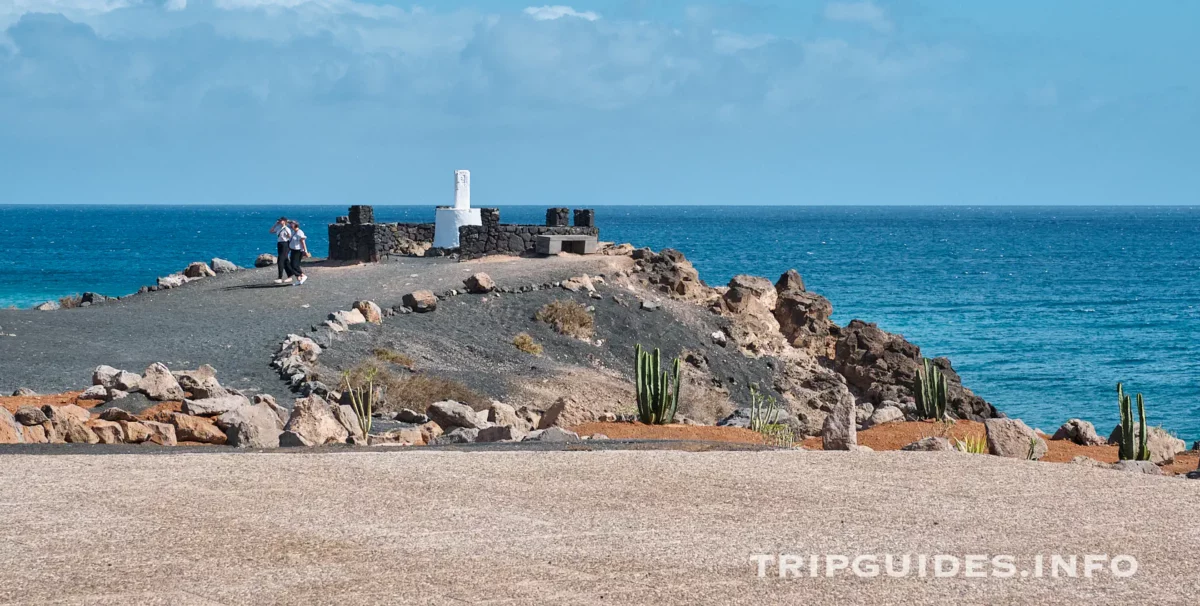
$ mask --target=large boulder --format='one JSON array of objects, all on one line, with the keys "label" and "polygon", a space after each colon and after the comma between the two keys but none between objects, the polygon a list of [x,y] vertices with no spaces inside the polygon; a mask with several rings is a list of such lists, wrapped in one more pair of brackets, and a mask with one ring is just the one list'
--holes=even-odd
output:
[{"label": "large boulder", "polygon": [[546,429],[535,430],[524,437],[521,441],[538,442],[562,443],[571,442],[578,442],[582,441],[579,435],[576,433],[558,426],[554,426]]},{"label": "large boulder", "polygon": [[189,278],[181,273],[177,273],[157,278],[157,286],[161,288],[175,288],[183,285],[190,281]]},{"label": "large boulder", "polygon": [[839,332],[838,327],[831,321],[832,305],[827,299],[817,294],[808,292],[804,289],[802,277],[794,270],[788,270],[776,283],[777,302],[774,308],[774,316],[778,323],[781,332],[789,344],[821,356],[829,357],[835,353],[832,346]]},{"label": "large boulder", "polygon": [[0,406],[0,444],[25,443],[23,425],[6,409]]},{"label": "large boulder", "polygon": [[190,393],[192,399],[204,399],[228,396],[228,391],[221,386],[217,379],[215,369],[207,363],[194,370],[177,371],[173,373],[183,390]]},{"label": "large boulder", "polygon": [[139,424],[148,431],[149,437],[142,442],[148,442],[164,446],[173,446],[177,445],[177,439],[174,426],[170,424],[154,421],[143,421]]},{"label": "large boulder", "polygon": [[112,407],[103,410],[100,414],[100,419],[111,422],[122,422],[120,421],[133,422],[138,421],[137,417],[131,413],[119,407]]},{"label": "large boulder", "polygon": [[15,420],[23,425],[29,426],[38,425],[48,422],[49,419],[45,412],[38,408],[26,405],[18,408],[14,414]]},{"label": "large boulder", "polygon": [[[913,398],[912,387],[922,360],[920,349],[900,336],[881,330],[875,324],[854,320],[840,330],[835,347],[834,369],[844,376],[849,386],[859,396],[876,405],[888,400],[902,402]],[[946,358],[933,358],[933,362],[947,379],[947,411],[958,418],[980,421],[997,415],[994,407],[962,385],[961,380]]]},{"label": "large boulder", "polygon": [[343,328],[359,324],[363,324],[367,322],[367,318],[362,313],[356,309],[349,310],[341,310],[330,313],[327,320]]},{"label": "large boulder", "polygon": [[213,258],[211,261],[211,269],[217,274],[233,273],[240,269],[237,265],[227,260],[219,258]]},{"label": "large boulder", "polygon": [[471,293],[480,294],[488,293],[492,291],[496,288],[496,284],[488,274],[480,272],[474,274],[463,280],[464,285],[467,291]]},{"label": "large boulder", "polygon": [[477,428],[460,427],[456,427],[451,430],[433,439],[431,445],[463,444],[476,442],[481,430]]},{"label": "large boulder", "polygon": [[1044,456],[1048,449],[1046,442],[1032,429],[1021,420],[1010,418],[996,418],[984,420],[988,446],[990,454],[1009,458],[1038,460]]},{"label": "large boulder", "polygon": [[374,324],[382,324],[383,312],[379,305],[371,301],[364,300],[353,303],[353,309],[357,310],[364,318],[366,322]]},{"label": "large boulder", "polygon": [[596,291],[593,281],[587,274],[579,275],[561,281],[560,287],[571,292],[581,292],[592,293]]},{"label": "large boulder", "polygon": [[194,279],[215,276],[216,274],[206,263],[197,261],[190,264],[182,272],[184,276],[190,279]]},{"label": "large boulder", "polygon": [[436,311],[437,303],[437,298],[430,290],[419,290],[404,295],[402,298],[403,305],[415,312],[422,313]]},{"label": "large boulder", "polygon": [[1097,435],[1093,423],[1080,419],[1070,419],[1059,428],[1052,437],[1053,440],[1068,440],[1077,444],[1087,446],[1103,445],[1107,442]]},{"label": "large boulder", "polygon": [[123,428],[119,423],[101,420],[94,420],[88,425],[97,438],[99,444],[120,444],[125,442],[125,436]]},{"label": "large boulder", "polygon": [[827,415],[823,424],[821,432],[824,450],[850,450],[851,446],[857,445],[857,429],[855,408],[851,406],[839,406]]},{"label": "large boulder", "polygon": [[596,420],[594,412],[573,398],[565,396],[556,401],[544,412],[537,429],[546,429],[550,427],[572,427]]},{"label": "large boulder", "polygon": [[648,249],[639,249],[632,251],[631,256],[636,261],[635,270],[642,275],[642,279],[649,285],[676,298],[688,300],[705,300],[711,296],[711,290],[700,278],[698,272],[682,253],[673,249],[664,249],[658,253],[654,253]]},{"label": "large boulder", "polygon": [[59,440],[71,443],[80,443],[95,444],[100,440],[87,424],[90,419],[90,414],[87,410],[75,405],[56,406],[46,405],[41,409],[53,429],[53,433]]},{"label": "large boulder", "polygon": [[152,436],[151,431],[141,421],[118,421],[118,424],[121,426],[126,443],[137,444],[143,443],[149,441]]},{"label": "large boulder", "polygon": [[128,392],[137,390],[141,378],[139,375],[124,370],[120,370],[106,365],[100,365],[93,371],[92,382],[94,386],[101,386],[109,390],[116,390]]},{"label": "large boulder", "polygon": [[902,451],[955,451],[954,447],[947,438],[938,436],[930,436],[909,444],[901,448]]},{"label": "large boulder", "polygon": [[227,395],[225,396],[193,400],[194,399],[184,399],[182,406],[182,411],[189,415],[202,416],[216,416],[250,405],[249,399],[240,395]]},{"label": "large boulder", "polygon": [[345,443],[350,434],[338,419],[332,409],[332,405],[323,398],[314,394],[296,401],[290,416],[279,439],[281,446],[302,446],[309,447],[340,443]]},{"label": "large boulder", "polygon": [[737,307],[752,299],[756,299],[765,309],[772,311],[776,308],[777,300],[777,293],[770,281],[762,277],[741,274],[732,277],[727,286],[728,290],[722,297],[735,313],[740,311]]},{"label": "large boulder", "polygon": [[870,427],[904,420],[904,413],[896,406],[885,405],[875,409],[864,425]]},{"label": "large boulder", "polygon": [[99,385],[92,385],[83,391],[77,398],[81,400],[107,400],[108,396],[109,390],[103,386]]},{"label": "large boulder", "polygon": [[163,401],[178,401],[184,399],[185,393],[169,369],[164,364],[156,362],[150,365],[143,373],[137,389],[152,400]]},{"label": "large boulder", "polygon": [[225,444],[227,440],[226,436],[211,419],[188,414],[174,413],[171,418],[171,423],[175,428],[176,439],[180,441],[210,444]]},{"label": "large boulder", "polygon": [[516,430],[522,433],[526,433],[532,429],[531,422],[519,414],[515,408],[510,405],[497,401],[492,401],[491,405],[488,411],[487,421],[493,425],[513,427]]},{"label": "large boulder", "polygon": [[441,427],[448,430],[455,427],[462,427],[480,429],[486,424],[481,423],[476,412],[470,406],[451,400],[431,403],[426,411],[426,415]]},{"label": "large boulder", "polygon": [[482,443],[520,441],[527,432],[520,431],[512,426],[496,425],[478,430],[475,441]]},{"label": "large boulder", "polygon": [[714,301],[713,306],[714,310],[730,318],[731,322],[726,331],[735,344],[744,351],[751,354],[775,353],[783,348],[783,340],[779,330],[779,325],[772,312],[776,302],[775,293],[767,279],[744,275],[733,277],[722,296]]},{"label": "large boulder", "polygon": [[366,439],[360,422],[359,417],[351,405],[331,405],[331,410],[338,421],[348,432],[349,438],[358,439]]},{"label": "large boulder", "polygon": [[250,406],[240,408],[224,413],[216,419],[217,426],[223,429],[229,446],[241,448],[275,448],[280,446],[280,438],[284,425],[274,409],[264,401]]},{"label": "large boulder", "polygon": [[262,253],[256,257],[254,265],[257,268],[270,267],[276,265],[278,261],[276,256],[268,253]]},{"label": "large boulder", "polygon": [[[1147,448],[1150,453],[1150,462],[1160,466],[1173,462],[1176,454],[1186,451],[1186,442],[1172,435],[1166,430],[1160,427],[1149,426],[1147,430]],[[1109,444],[1119,445],[1122,437],[1122,430],[1119,423],[1110,434],[1108,441]],[[1134,424],[1134,435],[1135,445],[1140,436],[1139,424]]]}]

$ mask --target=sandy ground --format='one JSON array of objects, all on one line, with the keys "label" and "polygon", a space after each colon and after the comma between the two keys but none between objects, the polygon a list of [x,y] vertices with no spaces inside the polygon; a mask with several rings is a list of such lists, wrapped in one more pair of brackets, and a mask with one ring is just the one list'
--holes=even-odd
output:
[{"label": "sandy ground", "polygon": [[[1200,556],[1200,482],[948,453],[717,452],[554,452],[534,453],[398,451],[381,453],[8,456],[0,469],[0,603],[143,604],[641,603],[646,604],[744,603],[865,604],[1192,604],[1200,590],[1195,564]],[[849,578],[758,578],[752,554],[840,554],[925,553],[1014,555],[1020,570],[1031,570],[1034,554],[1130,554],[1140,563],[1133,578]]]}]

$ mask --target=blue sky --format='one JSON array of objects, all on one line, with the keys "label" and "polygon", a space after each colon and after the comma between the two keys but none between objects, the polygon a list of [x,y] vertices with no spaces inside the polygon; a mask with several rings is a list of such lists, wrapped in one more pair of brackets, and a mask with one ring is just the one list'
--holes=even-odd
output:
[{"label": "blue sky", "polygon": [[1200,204],[1200,2],[1032,1],[717,2],[708,4],[659,0],[572,0],[572,4],[453,0],[398,4],[366,0],[0,0],[0,203],[450,204],[453,168],[471,169],[476,204]]}]

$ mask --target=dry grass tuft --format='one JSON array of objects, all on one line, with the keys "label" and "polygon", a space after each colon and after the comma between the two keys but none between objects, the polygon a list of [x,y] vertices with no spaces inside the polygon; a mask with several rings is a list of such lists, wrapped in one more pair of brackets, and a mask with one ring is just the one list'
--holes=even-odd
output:
[{"label": "dry grass tuft", "polygon": [[415,366],[415,361],[410,356],[385,348],[377,348],[372,351],[374,358],[411,369]]},{"label": "dry grass tuft", "polygon": [[487,405],[487,399],[460,382],[447,378],[421,373],[405,373],[402,377],[385,364],[373,357],[361,362],[349,371],[349,380],[352,387],[360,388],[365,386],[372,377],[377,388],[382,389],[382,398],[376,401],[375,409],[384,412],[393,412],[406,408],[422,412],[432,403],[445,400],[454,400],[471,406],[477,409]]},{"label": "dry grass tuft", "polygon": [[584,306],[576,302],[568,300],[557,300],[542,307],[534,317],[538,320],[550,324],[558,333],[581,339],[590,339],[594,332],[594,319]]},{"label": "dry grass tuft", "polygon": [[543,347],[534,340],[529,334],[522,332],[515,336],[513,340],[513,345],[520,350],[531,355],[540,356],[543,352]]},{"label": "dry grass tuft", "polygon": [[71,309],[80,307],[82,300],[81,296],[77,295],[70,295],[59,298],[58,302],[61,309]]}]

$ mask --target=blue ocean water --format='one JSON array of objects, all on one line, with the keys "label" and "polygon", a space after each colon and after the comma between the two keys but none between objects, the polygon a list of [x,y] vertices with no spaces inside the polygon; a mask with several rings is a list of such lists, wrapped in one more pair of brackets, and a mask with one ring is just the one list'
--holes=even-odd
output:
[{"label": "blue ocean water", "polygon": [[[1149,420],[1190,441],[1200,434],[1200,208],[852,207],[600,207],[596,212],[603,239],[683,250],[710,284],[723,284],[734,274],[747,272],[774,278],[790,267],[800,271],[810,289],[831,299],[839,324],[859,317],[910,338],[929,356],[948,355],[968,386],[1003,410],[1049,432],[1070,416],[1093,420],[1104,435],[1116,422],[1115,382],[1146,395]],[[0,306],[28,306],[71,293],[126,294],[195,260],[219,256],[243,265],[274,246],[268,227],[281,213],[299,219],[306,228],[314,254],[327,251],[325,226],[346,207],[48,207],[0,206]],[[432,221],[430,207],[375,207],[378,221]],[[502,207],[503,222],[541,223],[543,207]]]}]

